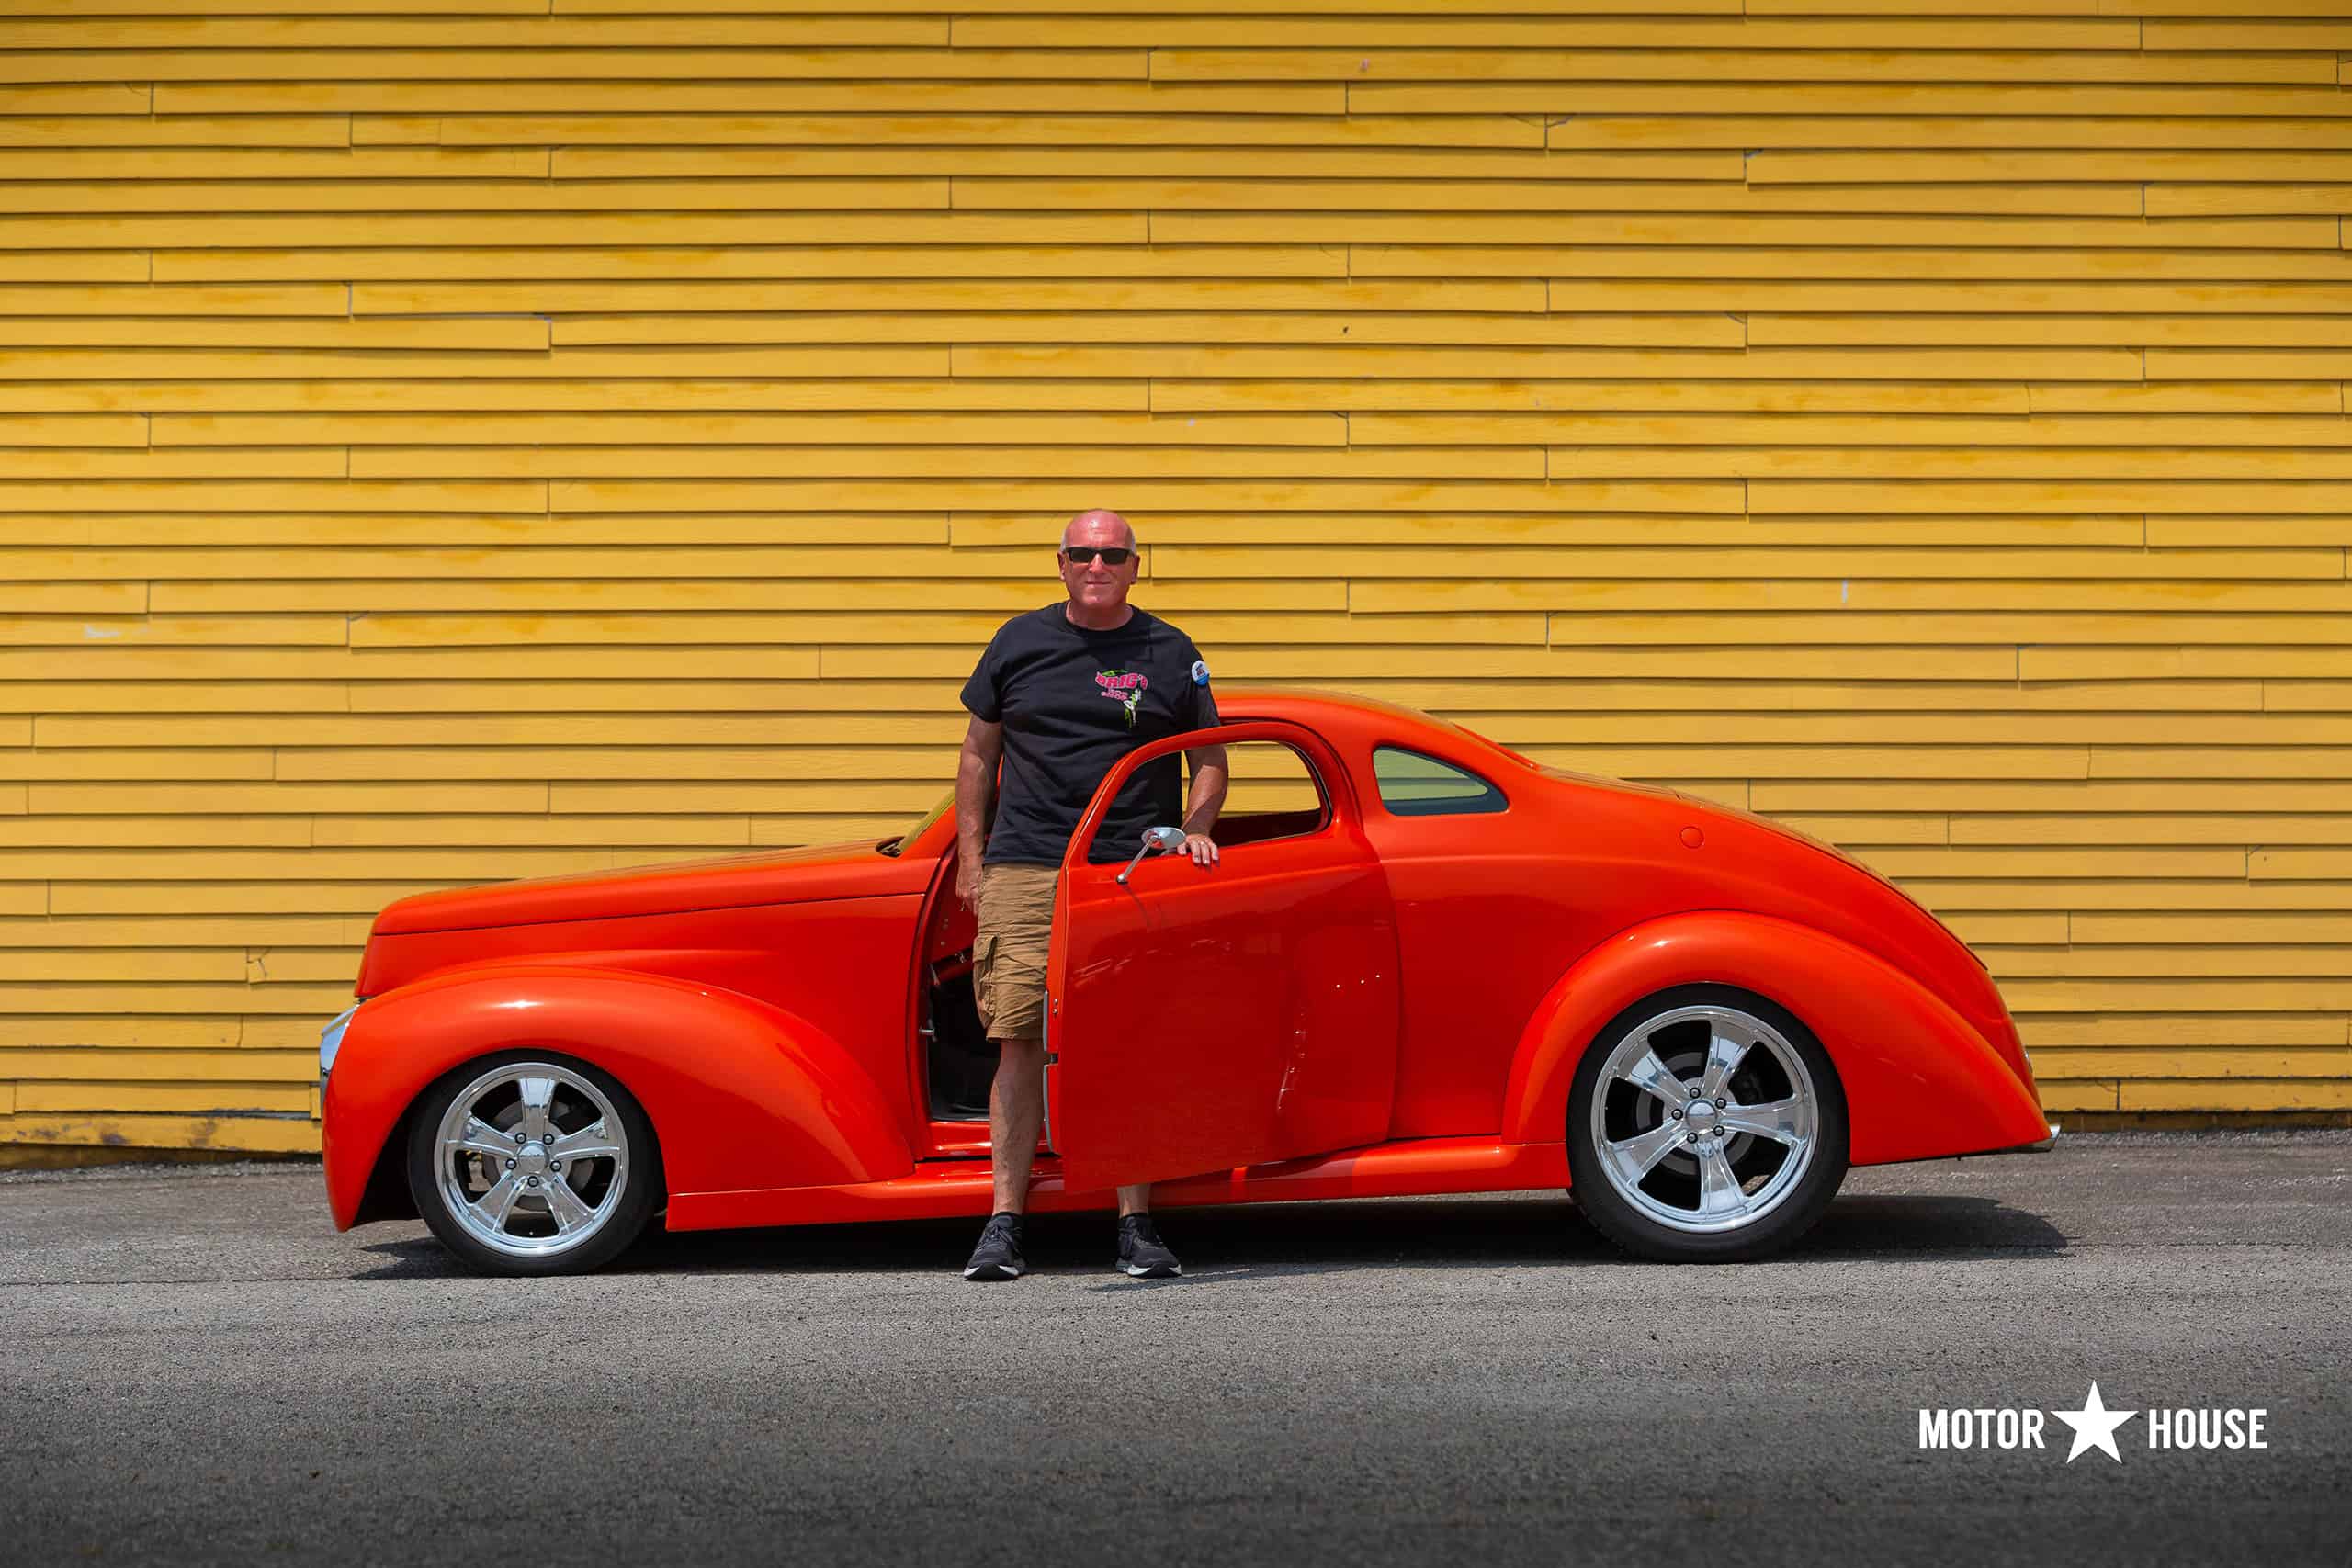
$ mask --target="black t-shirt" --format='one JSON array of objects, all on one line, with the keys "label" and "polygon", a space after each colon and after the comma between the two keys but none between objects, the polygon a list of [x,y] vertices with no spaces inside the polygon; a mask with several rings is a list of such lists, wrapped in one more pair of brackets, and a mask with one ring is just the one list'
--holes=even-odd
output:
[{"label": "black t-shirt", "polygon": [[[1006,621],[995,635],[960,694],[964,705],[979,719],[1003,726],[1003,768],[994,822],[985,849],[984,863],[1059,864],[1088,802],[1115,762],[1143,742],[1219,724],[1205,664],[1191,639],[1169,623],[1131,605],[1130,619],[1114,630],[1090,630],[1070,621],[1061,602]],[[1182,825],[1181,757],[1173,753],[1140,767],[1114,802],[1089,853],[1091,862],[1123,862],[1134,855],[1147,828]]]}]

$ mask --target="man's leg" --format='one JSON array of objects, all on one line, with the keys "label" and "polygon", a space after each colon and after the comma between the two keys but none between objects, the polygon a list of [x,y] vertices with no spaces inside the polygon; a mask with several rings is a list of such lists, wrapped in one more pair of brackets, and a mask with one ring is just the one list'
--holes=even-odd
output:
[{"label": "man's leg", "polygon": [[983,1025],[999,1052],[999,1065],[991,1083],[989,1114],[994,1209],[963,1275],[969,1280],[1000,1280],[1018,1278],[1028,1270],[1022,1251],[1022,1224],[1042,1120],[1044,984],[1056,871],[1002,864],[984,870],[977,908],[975,998]]},{"label": "man's leg", "polygon": [[990,1097],[990,1126],[995,1212],[1024,1213],[1042,1116],[1043,1043],[1041,1040],[999,1040],[1000,1063],[992,1083]]},{"label": "man's leg", "polygon": [[1022,1250],[1022,1226],[1042,1116],[1042,1040],[998,1040],[1000,1059],[989,1096],[994,1211],[963,1273],[967,1280],[989,1281],[1017,1279],[1028,1270]]}]

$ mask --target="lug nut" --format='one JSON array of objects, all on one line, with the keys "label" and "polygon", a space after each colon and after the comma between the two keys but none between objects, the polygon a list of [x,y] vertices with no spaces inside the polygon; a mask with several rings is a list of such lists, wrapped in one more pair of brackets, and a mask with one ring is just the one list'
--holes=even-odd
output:
[{"label": "lug nut", "polygon": [[513,1134],[514,1141],[518,1145],[524,1144],[526,1140],[526,1134],[518,1128]]},{"label": "lug nut", "polygon": [[526,1186],[536,1189],[540,1185],[538,1177],[531,1177],[526,1179]]},{"label": "lug nut", "polygon": [[1701,1091],[1697,1086],[1688,1086],[1688,1098],[1696,1099],[1700,1097]]},{"label": "lug nut", "polygon": [[551,1172],[560,1173],[563,1168],[560,1160],[550,1160],[548,1168]]},{"label": "lug nut", "polygon": [[1718,1100],[1714,1102],[1716,1111],[1720,1112],[1727,1109],[1728,1103],[1727,1100]]},{"label": "lug nut", "polygon": [[1683,1119],[1683,1111],[1678,1107],[1670,1111],[1670,1115],[1673,1120],[1679,1121]]},{"label": "lug nut", "polygon": [[514,1169],[516,1163],[514,1159],[511,1158],[504,1161],[505,1168],[510,1170]]}]

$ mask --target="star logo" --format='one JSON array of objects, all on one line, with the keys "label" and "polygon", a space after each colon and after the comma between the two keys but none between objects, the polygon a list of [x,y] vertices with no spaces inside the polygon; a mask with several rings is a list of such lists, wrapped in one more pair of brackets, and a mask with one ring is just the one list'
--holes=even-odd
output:
[{"label": "star logo", "polygon": [[2065,1462],[2069,1463],[2090,1449],[2102,1449],[2120,1464],[2120,1455],[2115,1438],[2115,1429],[2139,1413],[2135,1410],[2109,1411],[2103,1404],[2098,1384],[2093,1381],[2090,1385],[2084,1406],[2073,1411],[2055,1409],[2050,1413],[2073,1428],[2074,1439]]}]

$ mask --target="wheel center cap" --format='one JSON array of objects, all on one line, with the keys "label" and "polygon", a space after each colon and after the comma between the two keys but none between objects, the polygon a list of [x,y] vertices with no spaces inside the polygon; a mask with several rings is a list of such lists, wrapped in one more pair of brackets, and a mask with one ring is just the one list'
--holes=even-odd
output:
[{"label": "wheel center cap", "polygon": [[1712,1134],[1718,1130],[1718,1113],[1712,1102],[1702,1100],[1692,1101],[1686,1113],[1686,1125],[1691,1133],[1702,1135]]},{"label": "wheel center cap", "polygon": [[548,1154],[545,1145],[535,1142],[526,1145],[518,1154],[516,1168],[519,1173],[526,1175],[542,1174],[547,1168]]}]

